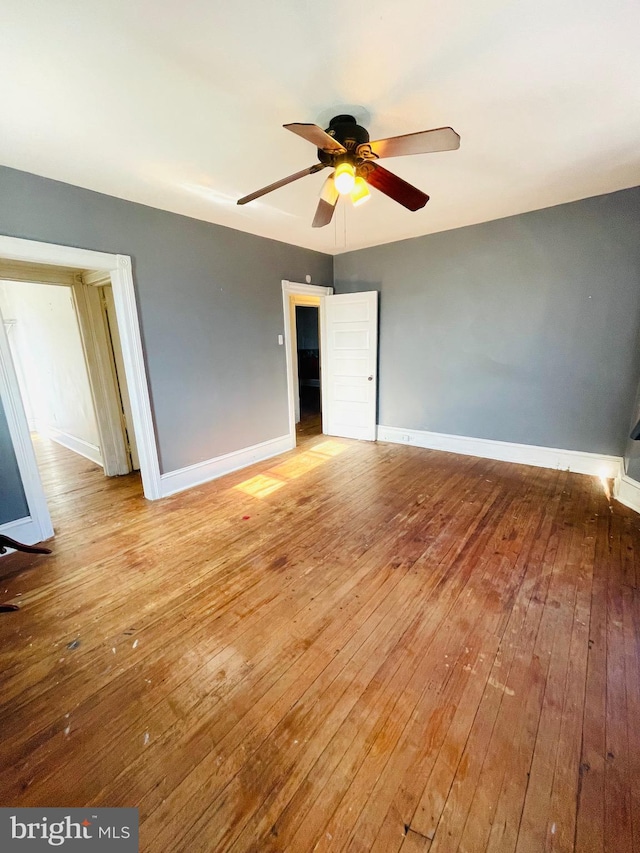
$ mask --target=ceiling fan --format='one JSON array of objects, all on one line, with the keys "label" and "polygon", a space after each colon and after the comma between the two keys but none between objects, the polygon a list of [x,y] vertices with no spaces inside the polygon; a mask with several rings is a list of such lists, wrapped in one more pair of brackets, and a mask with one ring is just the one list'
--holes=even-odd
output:
[{"label": "ceiling fan", "polygon": [[312,226],[322,227],[330,223],[339,195],[349,195],[355,207],[370,197],[368,186],[372,186],[411,211],[421,210],[429,199],[428,195],[379,165],[376,161],[381,158],[459,149],[460,136],[450,127],[438,128],[374,141],[370,141],[369,134],[351,115],[338,115],[330,120],[329,126],[325,131],[313,123],[287,123],[284,128],[302,137],[317,147],[318,163],[249,194],[238,200],[237,204],[243,205],[283,186],[328,167],[335,169],[323,185]]}]

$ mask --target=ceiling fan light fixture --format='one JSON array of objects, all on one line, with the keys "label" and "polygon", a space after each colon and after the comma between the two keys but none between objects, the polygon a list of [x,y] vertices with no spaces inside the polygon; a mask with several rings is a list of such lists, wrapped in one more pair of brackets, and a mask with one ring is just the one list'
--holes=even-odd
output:
[{"label": "ceiling fan light fixture", "polygon": [[342,162],[336,167],[334,175],[334,183],[336,188],[341,195],[346,195],[351,193],[354,188],[356,180],[355,175],[355,170],[352,164],[347,162]]},{"label": "ceiling fan light fixture", "polygon": [[351,199],[354,207],[359,206],[368,200],[371,195],[366,181],[360,176],[355,178],[354,186],[350,194]]}]

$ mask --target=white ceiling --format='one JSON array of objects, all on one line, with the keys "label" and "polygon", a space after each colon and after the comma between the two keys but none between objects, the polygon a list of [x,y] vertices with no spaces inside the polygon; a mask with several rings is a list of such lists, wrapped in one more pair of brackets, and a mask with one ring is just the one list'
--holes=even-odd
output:
[{"label": "white ceiling", "polygon": [[[430,0],[352,0],[348,3],[331,0],[235,0],[27,0],[3,0],[0,34],[0,163],[5,165],[242,230],[333,253],[467,225],[640,184],[640,4],[635,0]],[[376,139],[450,124],[462,137],[459,151],[385,160],[384,165],[432,196],[425,209],[413,214],[374,190],[369,203],[355,210],[341,199],[333,223],[322,230],[310,227],[325,172],[310,176],[240,208],[235,199],[317,161],[314,147],[281,127],[286,122],[315,122],[325,126],[332,115],[351,110]]]}]

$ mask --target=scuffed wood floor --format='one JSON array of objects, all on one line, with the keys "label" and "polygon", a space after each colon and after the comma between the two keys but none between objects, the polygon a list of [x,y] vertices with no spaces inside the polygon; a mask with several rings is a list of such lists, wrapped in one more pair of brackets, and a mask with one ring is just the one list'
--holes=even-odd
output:
[{"label": "scuffed wood floor", "polygon": [[139,806],[142,850],[155,853],[239,851],[519,851],[640,851],[640,516],[608,499],[596,478],[391,445],[362,443],[308,436],[296,451],[159,503],[144,502],[137,475],[107,481],[94,465],[54,445],[42,445],[41,456],[56,529],[53,558],[14,554],[0,560],[0,601],[20,603],[20,612],[0,616],[2,686],[0,693],[0,805]]}]

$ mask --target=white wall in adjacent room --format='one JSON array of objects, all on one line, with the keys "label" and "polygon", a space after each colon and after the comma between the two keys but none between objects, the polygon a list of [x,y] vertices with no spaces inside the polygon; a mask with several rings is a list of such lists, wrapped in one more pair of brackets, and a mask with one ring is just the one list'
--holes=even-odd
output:
[{"label": "white wall in adjacent room", "polygon": [[72,298],[71,288],[63,286],[0,281],[0,305],[7,330],[27,415],[31,427],[75,451],[101,464],[98,431],[79,329]]}]

